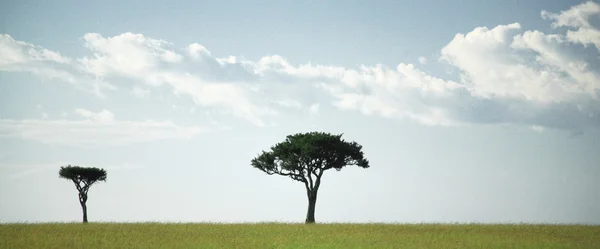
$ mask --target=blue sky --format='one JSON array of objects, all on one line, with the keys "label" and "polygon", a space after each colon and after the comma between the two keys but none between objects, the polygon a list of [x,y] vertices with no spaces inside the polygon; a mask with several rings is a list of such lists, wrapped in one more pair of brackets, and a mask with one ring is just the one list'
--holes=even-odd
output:
[{"label": "blue sky", "polygon": [[219,1],[166,1],[162,2],[120,1],[18,1],[0,3],[0,201],[0,222],[78,221],[81,215],[74,186],[56,175],[60,166],[68,164],[106,168],[109,180],[92,187],[88,204],[90,221],[171,221],[214,222],[303,221],[307,203],[302,185],[284,177],[266,175],[250,166],[251,158],[293,133],[317,130],[344,134],[345,138],[363,144],[371,169],[350,168],[325,173],[316,212],[317,222],[488,222],[587,223],[600,224],[600,86],[600,5],[594,1],[464,1],[457,1]]}]

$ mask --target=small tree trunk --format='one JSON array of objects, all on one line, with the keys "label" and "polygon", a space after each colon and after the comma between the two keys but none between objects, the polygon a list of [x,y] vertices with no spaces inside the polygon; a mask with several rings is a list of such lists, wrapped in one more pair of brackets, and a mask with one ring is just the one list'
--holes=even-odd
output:
[{"label": "small tree trunk", "polygon": [[87,213],[87,208],[86,204],[87,200],[87,194],[85,193],[80,193],[79,196],[79,200],[82,208],[83,214],[83,223],[87,223],[88,222]]},{"label": "small tree trunk", "polygon": [[315,210],[317,198],[317,193],[315,190],[314,192],[310,192],[306,195],[308,195],[308,207],[307,214],[305,222],[307,224],[315,223]]},{"label": "small tree trunk", "polygon": [[88,222],[87,213],[87,208],[86,203],[82,202],[81,201],[81,205],[83,213],[83,223],[87,223]]}]

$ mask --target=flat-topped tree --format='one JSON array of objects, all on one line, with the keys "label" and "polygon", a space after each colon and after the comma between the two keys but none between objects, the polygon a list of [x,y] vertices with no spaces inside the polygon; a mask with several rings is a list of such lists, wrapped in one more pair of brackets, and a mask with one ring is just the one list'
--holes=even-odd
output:
[{"label": "flat-topped tree", "polygon": [[308,208],[305,223],[315,223],[315,209],[317,198],[317,193],[321,184],[321,179],[325,171],[332,169],[340,170],[345,167],[355,165],[364,168],[369,168],[369,161],[365,158],[362,150],[362,146],[354,142],[347,142],[341,138],[343,134],[335,135],[323,132],[311,132],[307,133],[299,133],[292,135],[288,135],[285,140],[271,147],[271,151],[266,152],[264,151],[250,162],[252,166],[270,175],[276,174],[289,177],[292,179],[303,183],[307,191],[308,203]]},{"label": "flat-topped tree", "polygon": [[95,183],[99,181],[106,181],[107,175],[106,170],[93,167],[84,167],[67,165],[60,168],[59,173],[60,178],[64,178],[72,181],[75,185],[79,193],[79,201],[81,205],[83,213],[83,223],[88,223],[87,212],[87,208],[86,203],[88,199],[88,191],[91,186]]}]

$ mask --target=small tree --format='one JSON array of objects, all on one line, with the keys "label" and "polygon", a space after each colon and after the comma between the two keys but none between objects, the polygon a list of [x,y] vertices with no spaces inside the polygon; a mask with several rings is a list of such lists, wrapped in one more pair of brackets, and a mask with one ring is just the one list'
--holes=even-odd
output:
[{"label": "small tree", "polygon": [[88,199],[88,191],[91,186],[95,183],[99,181],[106,181],[107,175],[106,170],[92,167],[84,167],[67,165],[60,168],[59,173],[59,177],[67,179],[72,181],[75,185],[79,193],[79,201],[81,205],[83,213],[83,223],[88,223],[87,212],[87,208],[86,203]]},{"label": "small tree", "polygon": [[355,165],[364,168],[369,168],[369,161],[365,159],[362,150],[362,146],[354,142],[347,142],[341,138],[343,134],[335,135],[322,132],[311,132],[307,133],[299,133],[287,136],[286,140],[271,147],[271,151],[266,152],[264,151],[250,162],[252,166],[270,175],[276,174],[289,177],[304,184],[307,193],[308,201],[308,208],[305,223],[315,223],[315,209],[317,198],[317,193],[321,184],[321,179],[325,171],[332,169],[341,170],[344,166]]}]

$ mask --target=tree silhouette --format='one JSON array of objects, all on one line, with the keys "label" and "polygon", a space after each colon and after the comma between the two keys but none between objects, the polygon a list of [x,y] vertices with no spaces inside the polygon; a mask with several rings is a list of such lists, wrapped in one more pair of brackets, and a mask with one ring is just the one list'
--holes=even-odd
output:
[{"label": "tree silhouette", "polygon": [[355,165],[364,168],[369,168],[369,161],[365,159],[362,150],[362,146],[354,142],[347,142],[341,138],[343,134],[335,135],[322,132],[311,132],[307,133],[299,133],[292,135],[288,135],[285,140],[271,147],[271,151],[266,152],[264,151],[251,161],[252,166],[270,175],[276,174],[289,177],[292,179],[303,183],[306,189],[308,200],[308,208],[305,223],[315,223],[315,209],[317,198],[317,193],[321,184],[321,179],[324,172],[330,169],[340,170],[346,166]]},{"label": "tree silhouette", "polygon": [[59,173],[59,177],[67,179],[72,181],[75,185],[79,193],[79,201],[81,205],[83,213],[83,223],[88,223],[87,212],[87,208],[86,203],[88,199],[88,192],[90,187],[95,183],[99,181],[106,181],[107,175],[106,170],[93,167],[84,167],[67,165],[60,168]]}]

